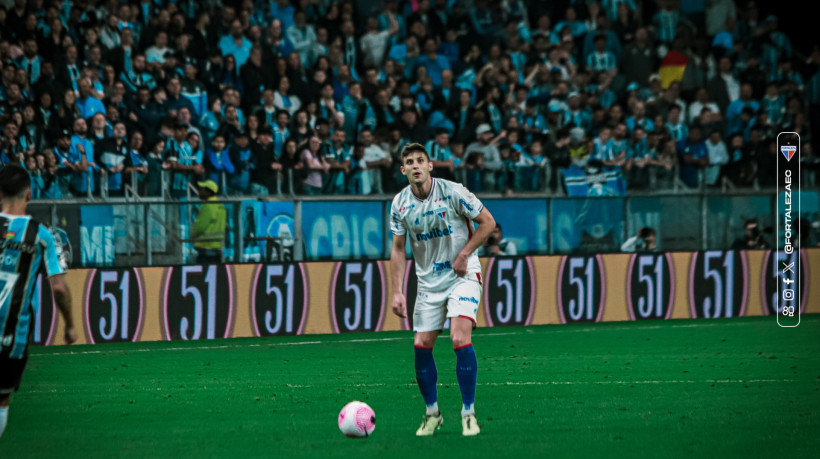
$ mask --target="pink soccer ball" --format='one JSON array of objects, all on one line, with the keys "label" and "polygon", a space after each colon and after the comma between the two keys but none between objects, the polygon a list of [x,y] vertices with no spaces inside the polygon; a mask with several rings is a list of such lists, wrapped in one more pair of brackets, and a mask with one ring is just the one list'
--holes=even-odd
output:
[{"label": "pink soccer ball", "polygon": [[341,431],[346,437],[356,438],[367,437],[375,430],[375,414],[372,408],[363,402],[357,401],[352,401],[343,407],[338,417],[338,424]]}]

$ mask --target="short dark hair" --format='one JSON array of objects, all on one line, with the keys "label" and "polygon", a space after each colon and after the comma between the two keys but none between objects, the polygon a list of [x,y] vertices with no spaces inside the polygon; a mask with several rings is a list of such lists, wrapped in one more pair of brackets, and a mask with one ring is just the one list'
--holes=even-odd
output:
[{"label": "short dark hair", "polygon": [[5,166],[0,172],[0,191],[3,199],[17,199],[21,198],[27,189],[30,189],[31,185],[29,174],[23,167],[17,164],[12,163]]},{"label": "short dark hair", "polygon": [[653,228],[649,227],[644,227],[639,230],[638,236],[641,238],[645,238],[651,236],[655,236],[656,234],[655,230]]},{"label": "short dark hair", "polygon": [[405,159],[405,158],[410,155],[414,153],[423,153],[427,160],[429,161],[429,154],[426,150],[424,146],[418,143],[410,143],[404,147],[401,153],[401,159],[403,164]]}]

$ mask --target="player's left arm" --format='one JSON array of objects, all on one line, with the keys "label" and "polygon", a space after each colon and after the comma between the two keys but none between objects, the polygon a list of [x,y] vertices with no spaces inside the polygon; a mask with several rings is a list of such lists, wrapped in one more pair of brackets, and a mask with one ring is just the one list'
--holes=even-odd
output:
[{"label": "player's left arm", "polygon": [[40,225],[39,232],[39,236],[40,240],[43,245],[43,264],[45,269],[45,273],[48,278],[56,305],[66,323],[64,336],[67,344],[71,344],[77,340],[78,336],[71,313],[71,296],[69,287],[65,279],[66,269],[60,262],[60,247],[59,249],[52,233],[44,227]]},{"label": "player's left arm", "polygon": [[65,272],[48,277],[56,305],[66,323],[64,337],[67,344],[72,344],[78,339],[78,335],[74,326],[73,319],[71,315],[71,296],[69,288],[65,278]]},{"label": "player's left arm", "polygon": [[483,245],[496,226],[495,220],[485,206],[473,220],[474,222],[478,223],[478,227],[476,228],[475,232],[458,254],[453,263],[453,270],[459,276],[463,276],[467,274],[468,257],[476,251],[479,247]]}]

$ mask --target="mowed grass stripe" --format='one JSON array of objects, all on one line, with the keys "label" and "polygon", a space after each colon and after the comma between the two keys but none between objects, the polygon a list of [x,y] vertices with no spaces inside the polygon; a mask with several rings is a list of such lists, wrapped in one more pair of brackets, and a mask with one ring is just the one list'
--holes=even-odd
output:
[{"label": "mowed grass stripe", "polygon": [[[820,446],[817,435],[820,404],[820,318],[807,315],[798,329],[779,329],[771,318],[548,326],[477,330],[474,342],[479,360],[477,413],[484,430],[477,439],[460,437],[459,392],[449,340],[440,342],[435,351],[439,374],[439,400],[446,421],[441,433],[423,440],[412,436],[423,414],[423,403],[414,382],[412,336],[408,331],[338,336],[323,335],[281,339],[262,338],[192,343],[143,343],[33,349],[21,391],[13,397],[8,430],[0,442],[0,457],[335,457],[354,455],[402,457],[522,456],[549,455],[590,457],[639,456],[741,455],[813,457]],[[339,408],[354,398],[368,402],[378,414],[375,435],[361,442],[342,437],[335,424]],[[69,349],[103,351],[99,354],[73,354],[50,358]],[[278,344],[316,341],[322,343],[282,346]]]},{"label": "mowed grass stripe", "polygon": [[[140,352],[166,352],[196,350],[229,349],[237,348],[281,346],[326,345],[341,341],[349,343],[383,342],[388,341],[407,341],[409,335],[405,332],[380,332],[379,335],[401,333],[403,336],[390,336],[371,338],[344,339],[344,337],[361,336],[357,334],[311,335],[302,335],[302,339],[320,336],[326,339],[318,340],[286,341],[294,337],[272,338],[283,341],[269,342],[246,342],[234,344],[208,345],[201,343],[218,342],[232,342],[248,340],[258,340],[258,338],[242,338],[220,339],[208,341],[191,341],[188,346],[180,346],[181,341],[173,342],[176,346],[168,342],[133,343],[126,344],[127,348],[117,349],[117,344],[106,344],[104,349],[99,348],[103,346],[90,345],[67,347],[54,346],[48,347],[32,347],[32,354],[38,353],[49,356],[57,356],[87,354],[110,354]],[[716,323],[699,320],[694,321],[678,320],[673,323],[653,325],[658,322],[631,322],[601,323],[594,326],[568,325],[560,325],[556,324],[524,327],[509,327],[518,331],[504,332],[487,331],[495,329],[479,329],[474,336],[489,337],[519,335],[536,333],[540,330],[552,333],[577,333],[600,332],[605,325],[608,331],[621,331],[638,327],[643,330],[660,330],[693,328],[726,327],[743,324],[733,320],[720,320]],[[139,348],[139,344],[147,344],[152,347]],[[63,349],[85,349],[63,351]],[[446,329],[442,336],[447,337]]]}]

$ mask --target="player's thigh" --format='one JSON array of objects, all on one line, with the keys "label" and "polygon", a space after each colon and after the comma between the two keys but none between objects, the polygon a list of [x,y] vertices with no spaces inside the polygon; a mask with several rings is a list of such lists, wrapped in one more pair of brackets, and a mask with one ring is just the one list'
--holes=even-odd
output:
[{"label": "player's thigh", "polygon": [[447,316],[450,320],[451,337],[454,347],[460,347],[471,343],[471,332],[476,326],[476,318],[482,296],[482,287],[478,280],[470,278],[473,275],[468,275],[467,278],[460,279],[448,295],[447,310]]},{"label": "player's thigh", "polygon": [[466,277],[461,279],[449,290],[447,301],[447,317],[452,319],[460,317],[467,319],[472,322],[475,328],[476,319],[482,296],[483,290],[482,286],[474,276],[474,274],[470,274]]},{"label": "player's thigh", "polygon": [[448,292],[429,292],[419,291],[416,298],[412,319],[413,321],[412,326],[414,333],[419,334],[429,332],[440,332],[446,320],[446,305],[448,297]]}]

